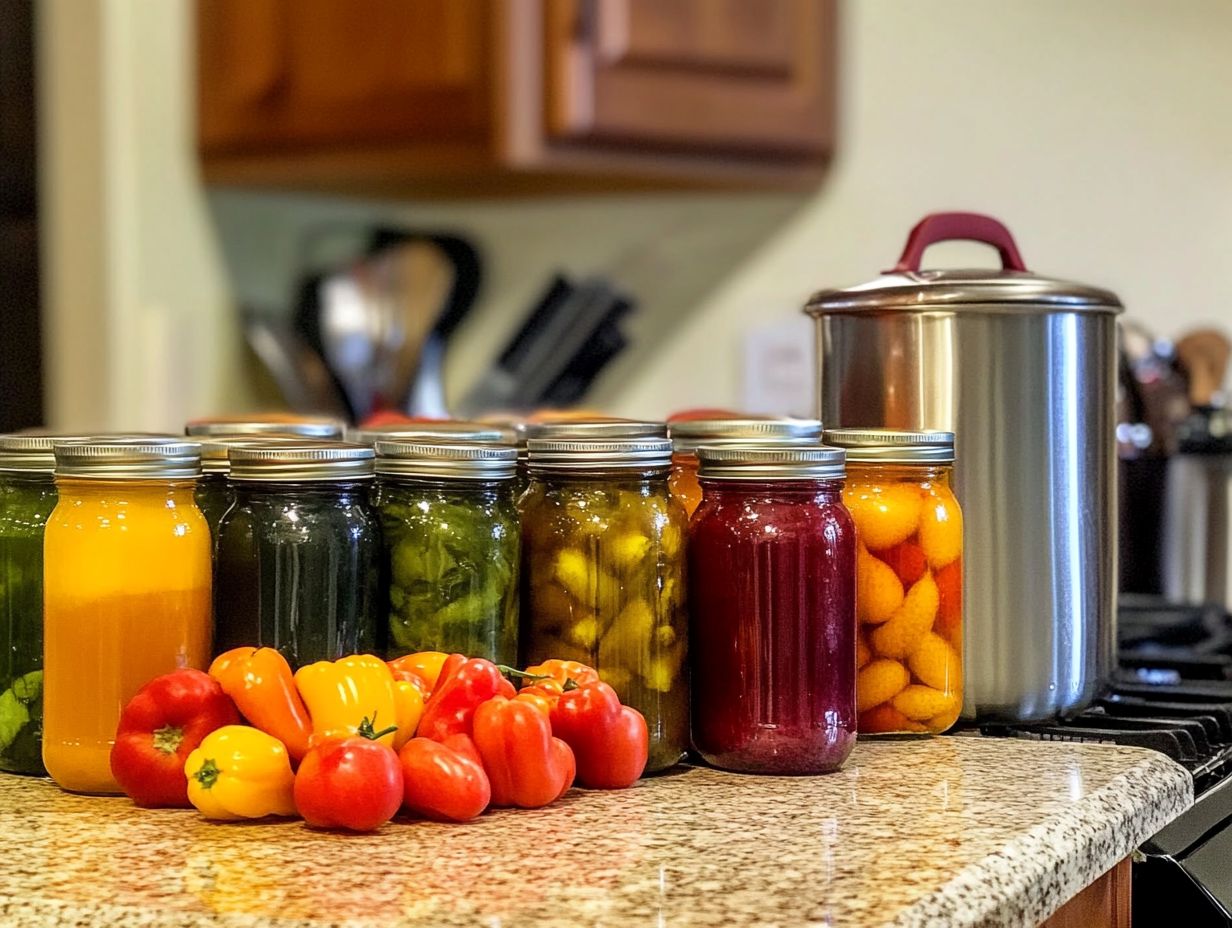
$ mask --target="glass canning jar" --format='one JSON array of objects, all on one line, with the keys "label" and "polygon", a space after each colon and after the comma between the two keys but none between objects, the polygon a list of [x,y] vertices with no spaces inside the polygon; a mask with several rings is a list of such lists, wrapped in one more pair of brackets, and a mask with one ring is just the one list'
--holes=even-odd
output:
[{"label": "glass canning jar", "polygon": [[791,448],[732,445],[699,448],[702,501],[689,526],[691,676],[693,688],[692,738],[695,749],[712,765],[736,771],[784,774],[818,774],[840,769],[856,739],[855,529],[842,500],[843,452],[829,447]]},{"label": "glass canning jar", "polygon": [[210,655],[210,545],[208,528],[194,500],[194,483],[200,472],[199,446],[192,442],[143,438],[57,443],[55,449],[58,501],[46,524],[44,536],[44,704],[43,761],[52,778],[66,790],[94,793],[119,793],[110,769],[109,756],[122,706],[150,679],[182,667],[207,668]]},{"label": "glass canning jar", "polygon": [[963,516],[950,484],[954,455],[954,436],[952,432],[873,429],[827,430],[824,440],[848,450],[848,480],[843,497],[853,516],[860,545],[857,554],[857,610],[860,623],[858,698],[860,733],[944,732],[956,722],[962,707],[962,574]]},{"label": "glass canning jar", "polygon": [[391,658],[418,651],[434,650],[485,658],[499,664],[516,665],[518,658],[518,579],[520,568],[520,525],[515,496],[517,452],[513,446],[474,444],[430,444],[380,439],[376,444],[378,482],[376,504],[382,526],[384,575],[389,589],[381,604],[387,615],[388,654]]},{"label": "glass canning jar", "polygon": [[688,744],[687,618],[685,608],[685,512],[669,495],[666,484],[671,445],[665,438],[618,439],[569,437],[570,431],[557,426],[554,439],[529,439],[529,487],[522,499],[522,654],[527,665],[553,657],[577,660],[595,667],[624,701],[645,715],[650,735],[648,771],[663,770],[679,762]]},{"label": "glass canning jar", "polygon": [[672,469],[669,479],[669,489],[691,517],[702,500],[702,492],[698,479],[698,447],[703,444],[714,445],[731,443],[789,445],[816,445],[820,441],[821,423],[816,420],[781,418],[732,417],[685,420],[669,422],[668,429],[673,445]]},{"label": "glass canning jar", "polygon": [[56,504],[53,443],[56,439],[47,435],[16,434],[0,436],[0,770],[37,775],[46,774],[41,755],[43,688],[43,539],[45,523]]},{"label": "glass canning jar", "polygon": [[195,498],[209,526],[212,541],[216,542],[218,529],[223,516],[234,500],[233,488],[228,480],[230,470],[229,451],[235,447],[281,444],[302,444],[306,439],[291,435],[271,433],[267,435],[218,436],[201,440],[202,474],[196,485]]},{"label": "glass canning jar", "polygon": [[215,557],[216,654],[238,646],[268,646],[278,649],[294,667],[356,653],[379,651],[383,644],[379,633],[380,527],[370,501],[374,456],[372,448],[337,442],[253,444],[229,450],[234,502],[219,525]]}]

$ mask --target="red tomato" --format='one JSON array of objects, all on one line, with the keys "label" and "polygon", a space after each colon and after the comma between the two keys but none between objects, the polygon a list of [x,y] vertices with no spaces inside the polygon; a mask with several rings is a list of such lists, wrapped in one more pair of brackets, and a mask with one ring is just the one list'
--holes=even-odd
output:
[{"label": "red tomato", "polygon": [[294,797],[297,810],[309,825],[319,828],[342,828],[359,832],[375,830],[392,818],[401,804],[403,787],[402,774],[397,755],[387,746],[362,737],[351,737],[326,742],[311,749],[301,763],[295,777]]},{"label": "red tomato", "polygon": [[490,783],[473,742],[468,735],[453,735],[440,742],[422,737],[413,738],[404,745],[400,754],[404,788],[404,806],[415,814],[435,820],[463,822],[475,818],[487,808],[491,795]]},{"label": "red tomato", "polygon": [[893,569],[906,588],[913,584],[923,576],[927,568],[927,562],[922,547],[910,541],[905,541],[888,549],[877,552],[877,556]]}]

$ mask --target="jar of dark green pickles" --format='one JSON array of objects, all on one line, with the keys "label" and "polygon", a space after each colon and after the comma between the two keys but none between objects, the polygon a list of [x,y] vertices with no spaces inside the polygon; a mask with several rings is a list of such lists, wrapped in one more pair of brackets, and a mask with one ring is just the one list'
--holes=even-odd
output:
[{"label": "jar of dark green pickles", "polygon": [[52,437],[40,435],[0,435],[0,771],[45,775],[41,754],[43,661],[43,537],[45,524],[58,499],[53,477],[55,463]]},{"label": "jar of dark green pickles", "polygon": [[339,442],[284,443],[235,446],[228,451],[234,502],[220,523],[215,553],[214,600],[216,654],[241,645],[268,646],[278,649],[294,666],[382,648],[380,596],[380,526],[369,500],[374,470],[373,449]]},{"label": "jar of dark green pickles", "polygon": [[232,448],[257,445],[302,444],[309,439],[289,435],[271,434],[267,435],[218,436],[202,439],[201,447],[202,476],[198,479],[194,495],[197,505],[208,523],[212,540],[216,542],[219,526],[223,516],[233,501],[234,493],[228,478],[230,470],[229,453]]},{"label": "jar of dark green pickles", "polygon": [[528,440],[530,485],[521,502],[523,537],[523,661],[530,664],[552,657],[579,660],[596,668],[624,701],[644,714],[651,738],[647,771],[663,770],[682,760],[688,737],[687,624],[685,605],[685,513],[667,490],[672,444],[664,438],[573,438],[568,428],[557,424],[550,437]]},{"label": "jar of dark green pickles", "polygon": [[382,440],[376,443],[378,484],[377,503],[383,534],[385,576],[388,583],[387,613],[388,651],[390,658],[417,651],[434,650],[485,658],[501,664],[515,665],[518,658],[518,589],[520,528],[515,495],[517,452],[513,447],[488,444],[443,444]]}]

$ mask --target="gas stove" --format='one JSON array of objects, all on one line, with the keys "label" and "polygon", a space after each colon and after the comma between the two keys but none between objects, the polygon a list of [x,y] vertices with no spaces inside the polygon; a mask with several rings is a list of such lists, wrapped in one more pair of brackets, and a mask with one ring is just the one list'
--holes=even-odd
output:
[{"label": "gas stove", "polygon": [[1135,918],[1140,924],[1160,924],[1166,919],[1188,926],[1232,925],[1232,617],[1222,607],[1173,605],[1156,598],[1123,595],[1118,615],[1118,671],[1107,692],[1082,714],[1070,719],[1025,725],[986,725],[980,729],[984,735],[1040,740],[1107,743],[1145,747],[1165,753],[1193,774],[1196,805],[1141,846],[1133,860],[1133,899]]}]

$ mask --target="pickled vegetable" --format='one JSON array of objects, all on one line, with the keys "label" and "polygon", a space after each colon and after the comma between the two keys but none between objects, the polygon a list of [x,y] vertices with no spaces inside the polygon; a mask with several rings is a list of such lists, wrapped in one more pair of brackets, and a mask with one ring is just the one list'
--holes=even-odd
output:
[{"label": "pickled vegetable", "polygon": [[50,475],[5,473],[0,478],[0,770],[32,774],[45,773],[41,755],[43,636],[43,537],[45,523],[58,498]]},{"label": "pickled vegetable", "polygon": [[857,556],[857,614],[861,623],[857,683],[860,732],[942,732],[958,719],[962,700],[961,617],[963,533],[961,512],[943,473],[931,468],[885,467],[862,470],[852,465],[844,498],[854,517],[860,544]]},{"label": "pickled vegetable", "polygon": [[688,741],[686,589],[683,550],[686,515],[678,504],[668,496],[664,478],[611,477],[590,479],[533,480],[523,500],[523,657],[530,664],[551,657],[577,660],[594,666],[625,702],[644,714],[651,734],[648,770],[662,770],[680,761]]},{"label": "pickled vegetable", "polygon": [[518,660],[518,589],[520,528],[512,480],[473,488],[436,486],[425,483],[381,486],[377,506],[382,524],[388,586],[389,657],[420,651],[441,651],[466,654],[513,666]]}]

